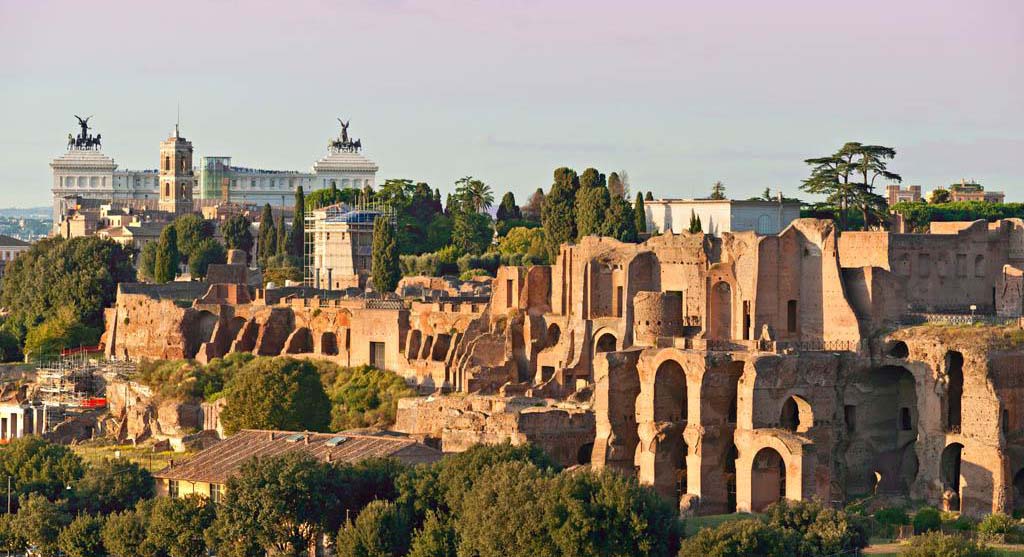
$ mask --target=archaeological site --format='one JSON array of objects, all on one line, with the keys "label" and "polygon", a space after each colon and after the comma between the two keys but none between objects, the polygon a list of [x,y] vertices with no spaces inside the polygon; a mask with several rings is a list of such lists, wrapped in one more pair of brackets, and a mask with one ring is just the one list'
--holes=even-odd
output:
[{"label": "archaeological site", "polygon": [[115,305],[106,311],[105,351],[111,356],[133,359],[190,358],[203,362],[235,352],[327,359],[346,366],[370,365],[398,372],[423,396],[401,399],[395,428],[449,453],[479,442],[537,443],[563,465],[614,469],[638,478],[678,504],[681,514],[713,514],[760,510],[781,498],[839,503],[868,494],[908,498],[977,516],[1024,507],[1024,333],[1021,329],[1024,277],[1024,221],[933,223],[929,233],[838,232],[831,221],[799,218],[775,236],[744,232],[664,234],[635,245],[597,236],[562,246],[553,266],[499,267],[496,277],[464,282],[452,278],[406,277],[395,296],[289,287],[265,289],[251,285],[244,259],[211,266],[206,283],[121,284]]}]

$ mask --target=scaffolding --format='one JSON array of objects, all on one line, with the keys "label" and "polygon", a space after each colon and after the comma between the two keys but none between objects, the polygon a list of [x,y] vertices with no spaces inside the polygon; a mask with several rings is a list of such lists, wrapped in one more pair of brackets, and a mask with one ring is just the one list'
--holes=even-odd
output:
[{"label": "scaffolding", "polygon": [[[327,242],[332,228],[363,232],[372,239],[372,227],[378,218],[387,218],[392,226],[396,226],[396,216],[391,205],[382,201],[368,200],[364,194],[354,203],[340,203],[321,208],[306,210],[304,214],[303,271],[303,286],[318,289],[331,290],[331,275],[336,269],[324,266],[323,262],[327,253]],[[371,245],[351,246],[351,255],[353,259],[353,267],[358,267],[353,258],[371,256]],[[337,240],[353,241],[351,234],[342,234]],[[321,280],[322,270],[326,268],[327,278]]]}]

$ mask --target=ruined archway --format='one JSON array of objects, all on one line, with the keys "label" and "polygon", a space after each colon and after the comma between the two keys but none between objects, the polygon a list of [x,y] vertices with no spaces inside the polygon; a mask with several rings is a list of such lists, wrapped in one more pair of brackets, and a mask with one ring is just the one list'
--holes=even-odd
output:
[{"label": "ruined archway", "polygon": [[285,342],[284,351],[287,354],[301,354],[313,352],[313,337],[308,327],[300,327],[292,332]]},{"label": "ruined archway", "polygon": [[943,450],[940,461],[940,476],[943,487],[943,492],[951,491],[955,496],[955,498],[949,498],[950,510],[959,511],[962,499],[961,464],[963,445],[959,443],[952,443]]},{"label": "ruined archway", "polygon": [[1015,511],[1019,511],[1024,510],[1024,467],[1014,475],[1013,482],[1013,507]]},{"label": "ruined archway", "polygon": [[908,347],[906,343],[902,341],[894,341],[889,348],[888,355],[893,358],[906,359],[909,355],[909,351]]},{"label": "ruined archway", "polygon": [[214,330],[219,320],[218,316],[208,311],[202,310],[196,315],[195,320],[194,333],[186,344],[187,347],[186,358],[193,358],[204,344],[209,342],[213,339]]},{"label": "ruined archway", "polygon": [[751,469],[751,511],[760,512],[770,505],[784,498],[786,494],[786,467],[785,462],[779,452],[770,447],[765,447],[755,454]]},{"label": "ruined archway", "polygon": [[557,324],[553,323],[548,326],[546,335],[547,339],[547,346],[552,346],[556,345],[559,341],[561,332],[560,328]]},{"label": "ruined archway", "polygon": [[686,422],[688,405],[686,376],[682,366],[674,360],[667,360],[658,367],[655,375],[654,392],[653,417],[655,422]]},{"label": "ruined archway", "polygon": [[595,353],[612,352],[616,350],[617,340],[613,334],[609,333],[603,333],[595,343]]},{"label": "ruined archway", "polygon": [[732,339],[732,290],[728,282],[720,281],[715,284],[711,290],[707,332],[710,339],[727,340]]},{"label": "ruined archway", "polygon": [[589,465],[591,462],[594,445],[593,443],[586,443],[579,448],[577,452],[577,464],[582,465]]},{"label": "ruined archway", "polygon": [[844,411],[849,416],[856,414],[855,428],[848,427],[849,439],[846,450],[847,492],[849,496],[860,496],[874,491],[880,494],[909,495],[911,486],[917,477],[918,463],[915,446],[918,435],[918,406],[915,379],[909,370],[902,366],[883,366],[868,369],[858,374],[851,388],[846,390]]},{"label": "ruined archway", "polygon": [[945,413],[946,431],[953,432],[960,432],[962,420],[962,402],[964,381],[963,370],[964,359],[962,353],[955,351],[948,351],[945,357],[945,365],[948,378]]},{"label": "ruined archway", "polygon": [[731,443],[723,456],[723,482],[726,487],[726,502],[725,513],[735,513],[737,510],[737,488],[736,465],[739,455],[737,447]]},{"label": "ruined archway", "polygon": [[337,335],[334,332],[326,331],[321,334],[320,351],[322,355],[337,355],[338,353]]},{"label": "ruined archway", "polygon": [[801,397],[795,395],[788,398],[784,403],[781,411],[780,420],[780,427],[791,432],[807,432],[813,425],[813,413],[810,403]]}]

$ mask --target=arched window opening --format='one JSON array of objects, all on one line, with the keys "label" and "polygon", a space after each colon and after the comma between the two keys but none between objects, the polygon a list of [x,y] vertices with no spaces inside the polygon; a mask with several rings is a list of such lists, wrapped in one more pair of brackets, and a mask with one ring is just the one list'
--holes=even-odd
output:
[{"label": "arched window opening", "polygon": [[960,511],[960,504],[962,499],[960,475],[961,469],[961,461],[963,445],[956,443],[952,443],[943,450],[941,457],[941,477],[944,495],[949,492],[953,492],[948,498],[950,510],[956,511]]},{"label": "arched window opening", "polygon": [[688,404],[686,376],[682,366],[674,360],[667,360],[658,367],[655,377],[654,396],[654,421],[659,422],[685,422],[687,418],[687,408]]},{"label": "arched window opening", "polygon": [[732,318],[732,295],[730,285],[724,281],[720,281],[713,286],[711,296],[711,306],[709,318],[708,330],[710,338],[718,340],[728,340],[732,338],[731,320]]},{"label": "arched window opening", "polygon": [[612,352],[616,350],[616,337],[610,333],[604,333],[598,340],[596,344],[595,353]]},{"label": "arched window opening", "polygon": [[889,355],[890,357],[903,359],[909,357],[909,351],[908,347],[906,343],[902,341],[895,341],[891,346],[889,350]]},{"label": "arched window opening", "polygon": [[813,425],[813,416],[810,404],[804,398],[797,396],[792,396],[787,399],[783,405],[780,418],[780,427],[791,432],[807,432]]},{"label": "arched window opening", "polygon": [[560,329],[558,325],[553,323],[547,328],[547,345],[552,346],[556,345],[559,341],[560,337]]},{"label": "arched window opening", "polygon": [[946,398],[946,416],[947,432],[960,433],[962,415],[963,379],[963,354],[957,351],[948,351],[945,360],[948,379]]},{"label": "arched window opening", "polygon": [[751,473],[751,511],[760,512],[770,505],[785,497],[786,483],[786,469],[784,460],[776,450],[771,448],[763,448],[754,457]]},{"label": "arched window opening", "polygon": [[787,331],[794,334],[797,330],[797,300],[789,300],[787,303]]}]

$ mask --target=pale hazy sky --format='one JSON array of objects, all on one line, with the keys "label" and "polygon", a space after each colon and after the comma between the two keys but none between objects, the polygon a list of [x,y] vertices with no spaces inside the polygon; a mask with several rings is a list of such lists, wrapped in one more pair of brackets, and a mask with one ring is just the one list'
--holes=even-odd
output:
[{"label": "pale hazy sky", "polygon": [[474,174],[501,192],[512,188],[521,202],[537,186],[549,187],[555,166],[628,171],[633,187],[663,196],[704,195],[713,181],[723,180],[732,196],[744,197],[779,187],[792,196],[807,170],[801,159],[827,153],[848,140],[892,145],[899,151],[892,168],[926,189],[967,176],[1021,201],[1024,189],[1024,1],[815,0],[643,2],[573,1],[208,1],[0,0],[0,206],[47,205],[52,181],[48,161],[64,151],[67,133],[75,131],[74,114],[92,114],[106,152],[123,168],[156,168],[158,144],[173,126],[177,104],[181,106],[182,134],[194,142],[198,155],[231,155],[236,165],[308,171],[337,130],[336,116],[352,118],[351,130],[380,167],[378,177],[423,180],[445,191],[461,176]]}]

